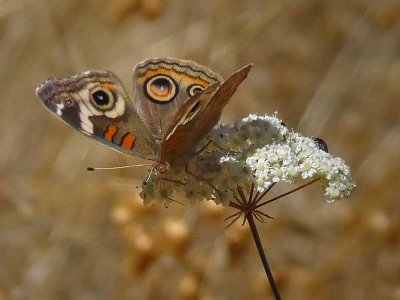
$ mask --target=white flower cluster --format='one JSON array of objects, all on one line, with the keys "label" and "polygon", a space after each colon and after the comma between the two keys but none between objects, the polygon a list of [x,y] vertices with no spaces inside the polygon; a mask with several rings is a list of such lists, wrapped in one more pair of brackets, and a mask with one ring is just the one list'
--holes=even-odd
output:
[{"label": "white flower cluster", "polygon": [[213,141],[206,150],[189,161],[185,168],[173,168],[163,175],[153,176],[143,188],[141,195],[146,203],[156,199],[166,202],[172,201],[177,194],[181,194],[191,201],[212,200],[218,203],[228,204],[232,199],[238,185],[247,190],[254,184],[260,192],[270,187],[273,183],[284,182],[294,183],[302,179],[309,179],[320,178],[327,198],[328,202],[349,196],[355,185],[350,173],[350,169],[342,159],[333,156],[321,149],[314,140],[289,130],[276,116],[263,116],[252,115],[232,124],[221,126],[213,130],[205,142]]},{"label": "white flower cluster", "polygon": [[276,183],[281,181],[286,182],[293,183],[301,179],[320,178],[323,185],[328,202],[332,202],[333,200],[348,197],[353,189],[356,187],[350,173],[350,169],[341,158],[335,157],[319,148],[313,139],[304,137],[297,133],[289,132],[284,143],[274,143],[259,149],[247,158],[246,162],[254,172],[257,179],[257,186],[260,191],[267,189],[272,183]]},{"label": "white flower cluster", "polygon": [[248,152],[272,143],[273,141],[278,143],[285,139],[285,135],[288,133],[288,129],[284,125],[276,116],[258,116],[253,114],[241,120],[236,121],[231,125],[225,125],[213,130],[209,138],[222,148],[231,151],[245,152],[242,154],[247,154]]}]

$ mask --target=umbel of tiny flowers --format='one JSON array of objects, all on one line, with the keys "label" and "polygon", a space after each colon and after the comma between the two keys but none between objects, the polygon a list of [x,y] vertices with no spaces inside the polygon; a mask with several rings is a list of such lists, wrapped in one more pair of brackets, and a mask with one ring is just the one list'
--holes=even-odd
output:
[{"label": "umbel of tiny flowers", "polygon": [[[264,223],[264,217],[273,218],[267,214],[259,210],[260,207],[320,180],[326,198],[329,203],[349,196],[355,187],[355,183],[350,174],[350,169],[342,159],[327,153],[326,145],[319,139],[314,139],[307,137],[288,129],[275,113],[273,116],[263,116],[251,115],[239,121],[214,129],[205,141],[206,143],[197,155],[182,168],[173,168],[164,174],[156,176],[150,176],[143,188],[141,196],[146,204],[152,201],[162,201],[167,204],[179,194],[183,194],[186,198],[193,202],[205,199],[210,200],[237,208],[238,212],[225,219],[230,221],[229,226],[244,214],[243,224],[248,221],[254,240],[275,299],[281,299],[280,295],[271,271],[255,223],[254,218]],[[307,183],[277,197],[261,202],[264,196],[279,182],[295,183],[305,179],[310,179]],[[249,191],[247,198],[244,191]]]},{"label": "umbel of tiny flowers", "polygon": [[204,200],[212,200],[219,204],[228,205],[233,198],[238,197],[238,186],[245,190],[256,189],[259,193],[263,193],[279,182],[295,183],[305,179],[320,179],[325,197],[329,203],[348,197],[355,187],[355,183],[351,176],[350,169],[341,158],[333,156],[320,147],[314,139],[307,137],[288,129],[276,114],[270,116],[266,115],[262,116],[252,115],[233,123],[215,128],[205,140],[204,150],[187,163],[185,167],[171,169],[163,175],[153,176],[146,182],[140,195],[146,204],[152,201],[161,201],[168,204],[180,195],[193,202]]}]

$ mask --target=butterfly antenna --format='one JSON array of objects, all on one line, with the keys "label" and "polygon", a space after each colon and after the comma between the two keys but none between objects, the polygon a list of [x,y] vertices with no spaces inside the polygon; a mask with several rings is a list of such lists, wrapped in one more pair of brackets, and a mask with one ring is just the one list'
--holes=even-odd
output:
[{"label": "butterfly antenna", "polygon": [[127,168],[138,167],[148,166],[152,166],[152,164],[138,164],[134,165],[129,165],[113,167],[87,167],[87,171],[105,170],[125,169]]}]

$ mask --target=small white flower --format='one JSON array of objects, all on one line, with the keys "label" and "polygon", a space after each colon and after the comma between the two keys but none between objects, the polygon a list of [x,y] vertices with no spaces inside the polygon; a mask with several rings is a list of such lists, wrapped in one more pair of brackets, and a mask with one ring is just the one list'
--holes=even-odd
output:
[{"label": "small white flower", "polygon": [[[313,139],[306,137],[287,129],[275,114],[271,116],[258,116],[253,114],[230,125],[224,125],[214,129],[207,138],[205,142],[212,140],[215,144],[210,146],[202,153],[193,158],[188,164],[191,175],[182,169],[172,169],[158,178],[154,175],[143,189],[141,195],[146,203],[154,200],[165,201],[165,199],[173,199],[176,194],[181,193],[191,201],[198,201],[204,199],[213,200],[217,203],[227,204],[233,199],[237,186],[248,187],[253,183],[260,192],[265,191],[274,183],[282,182],[295,183],[301,180],[320,178],[327,198],[328,202],[350,196],[351,192],[355,187],[349,168],[343,160],[319,149]],[[174,179],[174,182],[162,179]]]}]

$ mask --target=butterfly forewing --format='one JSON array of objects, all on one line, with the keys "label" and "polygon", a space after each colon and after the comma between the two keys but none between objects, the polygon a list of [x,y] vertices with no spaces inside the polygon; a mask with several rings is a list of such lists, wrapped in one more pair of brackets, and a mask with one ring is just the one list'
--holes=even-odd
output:
[{"label": "butterfly forewing", "polygon": [[138,115],[131,101],[117,76],[111,72],[91,70],[63,79],[50,78],[38,87],[36,93],[45,106],[57,117],[69,125],[90,137],[122,153],[137,156],[142,158],[156,160],[159,155],[159,147]]}]

